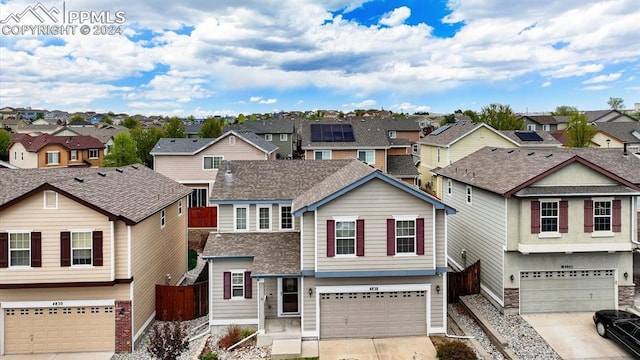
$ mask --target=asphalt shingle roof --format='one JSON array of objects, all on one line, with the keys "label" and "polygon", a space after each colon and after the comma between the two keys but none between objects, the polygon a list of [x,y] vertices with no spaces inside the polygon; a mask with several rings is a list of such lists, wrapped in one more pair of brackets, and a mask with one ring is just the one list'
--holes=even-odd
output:
[{"label": "asphalt shingle roof", "polygon": [[414,163],[414,159],[413,155],[388,155],[387,158],[387,173],[394,176],[398,177],[419,176],[419,173]]},{"label": "asphalt shingle roof", "polygon": [[538,135],[543,139],[540,141],[524,141],[519,138],[514,130],[507,131],[499,131],[504,135],[522,147],[560,147],[562,144],[548,132],[534,132]]},{"label": "asphalt shingle roof", "polygon": [[48,134],[44,134],[33,137],[27,134],[23,134],[15,139],[14,142],[19,142],[24,146],[27,151],[36,152],[47,145],[54,144],[60,145],[70,150],[81,149],[103,148],[104,144],[98,139],[92,136],[87,135],[69,136],[56,136]]},{"label": "asphalt shingle roof", "polygon": [[65,168],[0,170],[0,209],[10,205],[32,191],[44,186],[50,186],[78,200],[89,204],[129,223],[137,223],[152,215],[183,197],[191,193],[190,189],[142,165],[133,165],[116,168]]},{"label": "asphalt shingle roof", "polygon": [[633,122],[599,122],[594,123],[597,129],[614,137],[624,142],[633,143],[640,143],[640,139],[632,134],[635,132],[640,136],[640,121],[635,121]]},{"label": "asphalt shingle roof", "polygon": [[[381,122],[367,119],[359,121],[339,120],[328,120],[324,119],[320,121],[306,121],[301,123],[301,137],[303,149],[332,149],[347,148],[351,149],[358,148],[388,148],[390,144],[386,129],[382,126]],[[351,124],[356,141],[334,142],[311,142],[311,124]]]},{"label": "asphalt shingle roof", "polygon": [[291,119],[277,118],[272,119],[251,121],[249,119],[242,124],[234,124],[224,127],[225,132],[230,130],[241,131],[250,131],[259,134],[293,134],[294,123]]},{"label": "asphalt shingle roof", "polygon": [[527,116],[522,116],[529,119],[531,119],[530,120],[539,124],[556,124],[558,123],[557,119],[553,116],[549,115],[525,115]]},{"label": "asphalt shingle roof", "polygon": [[125,132],[129,133],[129,129],[125,127],[113,125],[106,126],[101,126],[99,127],[91,126],[66,127],[71,131],[75,132],[81,135],[85,135],[92,136],[100,140],[103,144],[106,143],[113,137],[120,132]]},{"label": "asphalt shingle roof", "polygon": [[439,146],[445,146],[449,145],[455,141],[482,126],[486,126],[493,130],[490,126],[481,123],[459,122],[451,124],[447,124],[448,128],[436,134],[431,133],[420,140],[419,143],[423,144]]},{"label": "asphalt shingle roof", "polygon": [[149,154],[155,155],[193,155],[199,152],[225,138],[232,135],[239,137],[248,143],[262,150],[267,153],[271,153],[277,150],[277,146],[252,132],[233,131],[229,131],[217,138],[161,138]]}]

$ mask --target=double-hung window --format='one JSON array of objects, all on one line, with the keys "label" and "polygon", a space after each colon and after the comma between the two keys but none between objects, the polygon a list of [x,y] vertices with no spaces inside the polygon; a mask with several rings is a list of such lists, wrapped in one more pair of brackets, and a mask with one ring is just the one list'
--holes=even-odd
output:
[{"label": "double-hung window", "polygon": [[356,230],[355,221],[335,221],[335,227],[336,255],[355,255]]},{"label": "double-hung window", "polygon": [[415,220],[396,220],[396,254],[415,254],[416,234]]},{"label": "double-hung window", "polygon": [[287,141],[288,139],[288,134],[280,134],[280,141]]},{"label": "double-hung window", "polygon": [[248,206],[234,206],[234,230],[239,231],[244,231],[249,229],[248,217],[249,210]]},{"label": "double-hung window", "polygon": [[470,186],[466,186],[466,202],[469,204],[473,203],[472,202],[472,188]]},{"label": "double-hung window", "polygon": [[31,254],[31,240],[29,232],[18,232],[14,233],[9,233],[9,267],[20,266],[30,266]]},{"label": "double-hung window", "polygon": [[99,157],[99,150],[97,149],[89,149],[88,151],[90,160],[91,159],[98,159]]},{"label": "double-hung window", "polygon": [[540,201],[540,227],[541,232],[558,232],[559,216],[559,206],[557,201]]},{"label": "double-hung window", "polygon": [[93,242],[92,231],[84,231],[80,232],[71,232],[71,247],[72,265],[92,265],[92,256],[93,252],[92,245]]},{"label": "double-hung window", "polygon": [[70,160],[73,161],[77,161],[78,159],[78,155],[77,157],[78,151],[76,150],[71,150],[70,153]]},{"label": "double-hung window", "polygon": [[447,193],[448,195],[452,195],[453,187],[453,183],[451,179],[448,179],[447,182]]},{"label": "double-hung window", "polygon": [[291,206],[281,205],[280,208],[280,229],[283,230],[289,230],[293,229],[293,217],[291,211]]},{"label": "double-hung window", "polygon": [[597,232],[599,231],[606,232],[612,232],[612,202],[607,200],[603,201],[599,200],[593,201],[593,230]]},{"label": "double-hung window", "polygon": [[221,161],[223,160],[223,156],[203,156],[203,169],[206,170],[210,170],[219,169],[220,167]]},{"label": "double-hung window", "polygon": [[50,165],[55,165],[59,164],[59,151],[49,151],[46,153],[47,157],[47,164]]},{"label": "double-hung window", "polygon": [[271,230],[271,204],[267,205],[257,205],[257,219],[256,221],[258,225],[258,230]]},{"label": "double-hung window", "polygon": [[264,136],[266,141],[272,141],[273,137],[272,138],[272,134],[265,134]]},{"label": "double-hung window", "polygon": [[231,275],[231,297],[234,298],[244,298],[244,272],[232,272]]},{"label": "double-hung window", "polygon": [[317,160],[331,160],[331,150],[318,150],[314,151],[314,159]]},{"label": "double-hung window", "polygon": [[166,209],[162,209],[161,212],[160,216],[160,220],[161,228],[164,228],[166,224]]},{"label": "double-hung window", "polygon": [[368,164],[374,164],[375,160],[375,151],[373,150],[358,150],[358,159]]}]

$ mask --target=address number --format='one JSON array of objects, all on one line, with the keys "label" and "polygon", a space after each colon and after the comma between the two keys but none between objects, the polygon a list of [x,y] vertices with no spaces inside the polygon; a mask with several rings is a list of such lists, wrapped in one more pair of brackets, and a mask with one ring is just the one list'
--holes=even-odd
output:
[{"label": "address number", "polygon": [[53,303],[52,301],[52,306],[63,306],[63,302],[61,301],[54,301]]},{"label": "address number", "polygon": [[370,287],[369,291],[378,291],[378,287]]}]

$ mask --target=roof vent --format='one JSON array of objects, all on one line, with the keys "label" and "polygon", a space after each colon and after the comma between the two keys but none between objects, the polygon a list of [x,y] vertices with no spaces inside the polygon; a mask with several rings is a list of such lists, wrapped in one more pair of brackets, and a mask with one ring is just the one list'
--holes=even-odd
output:
[{"label": "roof vent", "polygon": [[514,150],[512,149],[506,152],[509,154],[510,154],[514,152]]},{"label": "roof vent", "polygon": [[175,139],[171,139],[170,142],[174,143],[175,141]]},{"label": "roof vent", "polygon": [[98,172],[98,176],[99,175],[103,177],[106,177],[106,173],[104,172]]},{"label": "roof vent", "polygon": [[117,168],[116,167],[116,171],[120,173],[123,173],[123,169]]},{"label": "roof vent", "polygon": [[497,148],[493,148],[491,151],[493,152],[497,150]]},{"label": "roof vent", "polygon": [[195,139],[191,140],[195,143],[197,142],[197,139]]},{"label": "roof vent", "polygon": [[84,182],[84,179],[80,177],[75,177],[74,180],[81,183]]},{"label": "roof vent", "polygon": [[138,168],[138,166],[137,165],[133,165],[131,166],[132,168],[137,170]]},{"label": "roof vent", "polygon": [[554,155],[551,153],[549,155],[548,153],[545,157],[546,158],[548,158]]},{"label": "roof vent", "polygon": [[530,156],[535,154],[535,152],[531,152],[527,153],[527,156]]}]

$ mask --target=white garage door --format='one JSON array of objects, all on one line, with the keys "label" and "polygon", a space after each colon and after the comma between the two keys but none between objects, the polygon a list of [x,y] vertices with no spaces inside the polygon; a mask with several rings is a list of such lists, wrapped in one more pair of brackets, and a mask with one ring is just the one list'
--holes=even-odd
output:
[{"label": "white garage door", "polygon": [[96,307],[42,308],[4,309],[4,328],[5,354],[45,353],[62,352],[95,351],[115,351],[115,318],[112,306],[98,306]]},{"label": "white garage door", "polygon": [[426,291],[399,291],[395,292],[347,293],[324,293],[320,295],[320,338],[363,338],[420,335],[427,334],[426,316],[427,312],[426,303]]},{"label": "white garage door", "polygon": [[528,313],[578,311],[592,311],[615,307],[615,270],[571,270],[569,271],[531,271],[521,272],[520,291],[520,313]]}]

